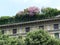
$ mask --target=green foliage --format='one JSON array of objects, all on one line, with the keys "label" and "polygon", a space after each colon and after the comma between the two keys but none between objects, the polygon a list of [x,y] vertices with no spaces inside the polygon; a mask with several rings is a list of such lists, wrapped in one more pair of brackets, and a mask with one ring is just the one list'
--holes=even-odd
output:
[{"label": "green foliage", "polygon": [[49,41],[47,45],[60,45],[60,40],[52,38],[50,41],[50,43]]},{"label": "green foliage", "polygon": [[38,30],[40,31],[36,31],[28,33],[28,34],[25,41],[26,45],[60,45],[60,42],[57,40],[53,38],[50,37],[52,36],[48,36],[50,35],[46,32],[42,30]]},{"label": "green foliage", "polygon": [[25,42],[24,41],[22,37],[21,38],[19,37],[12,37],[5,35],[4,35],[0,33],[0,45],[24,45]]},{"label": "green foliage", "polygon": [[24,45],[24,43],[23,39],[15,37],[14,39],[14,37],[8,38],[10,37],[5,37],[1,39],[0,40],[0,45]]},{"label": "green foliage", "polygon": [[[32,7],[32,8],[26,8],[26,9],[24,9],[24,11],[19,12],[15,16],[11,17],[10,16],[2,16],[2,17],[0,17],[0,25],[2,25],[2,24],[11,24],[11,23],[26,22],[26,21],[41,20],[41,19],[48,19],[48,18],[52,18],[60,14],[60,10],[54,9],[54,8],[50,8],[51,7],[43,8],[41,9],[41,11],[39,11],[38,7],[37,10],[35,10],[35,7]],[[38,13],[35,13],[34,10],[37,11]],[[31,12],[32,13],[31,15],[29,14]],[[34,10],[30,10],[34,8]],[[29,9],[29,11],[28,10]],[[29,11],[31,11],[29,12]],[[42,12],[40,13],[40,12]],[[33,11],[33,12],[32,11]],[[32,15],[33,14],[33,15]]]},{"label": "green foliage", "polygon": [[0,33],[0,45],[60,45],[60,40],[54,38],[50,38],[52,37],[46,32],[42,30],[38,30],[40,31],[29,32],[26,37],[20,37],[22,36],[16,37],[10,37],[6,35],[4,35]]},{"label": "green foliage", "polygon": [[59,15],[59,10],[52,8],[48,7],[46,8],[42,8],[41,10],[42,14],[46,16],[47,18],[51,18],[57,15]]}]

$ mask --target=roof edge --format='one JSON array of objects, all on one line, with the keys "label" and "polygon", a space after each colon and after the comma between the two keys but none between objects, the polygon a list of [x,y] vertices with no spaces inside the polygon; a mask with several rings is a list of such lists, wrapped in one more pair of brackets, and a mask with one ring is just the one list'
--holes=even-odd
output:
[{"label": "roof edge", "polygon": [[36,20],[32,21],[22,22],[16,23],[8,24],[0,25],[0,27],[5,26],[13,25],[24,24],[32,23],[37,22],[48,21],[52,20],[56,20],[60,19],[60,18],[50,18],[52,19],[48,19]]}]

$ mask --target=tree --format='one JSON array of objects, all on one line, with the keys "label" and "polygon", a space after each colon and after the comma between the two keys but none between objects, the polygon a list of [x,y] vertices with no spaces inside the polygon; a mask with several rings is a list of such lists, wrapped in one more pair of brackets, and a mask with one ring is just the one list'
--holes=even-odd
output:
[{"label": "tree", "polygon": [[28,33],[27,37],[26,38],[26,45],[48,45],[46,44],[50,41],[50,37],[45,31],[41,30],[40,31],[36,31]]},{"label": "tree", "polygon": [[1,32],[1,29],[0,32],[0,45],[24,45],[25,43],[23,38],[21,37],[11,37],[7,35],[3,35]]},{"label": "tree", "polygon": [[0,24],[7,24],[9,22],[9,18],[11,17],[8,16],[4,16],[0,17]]},{"label": "tree", "polygon": [[59,14],[59,10],[53,8],[47,7],[48,8],[43,8],[41,9],[41,13],[45,15],[47,19],[48,18],[51,18]]},{"label": "tree", "polygon": [[29,32],[26,37],[25,43],[27,44],[25,45],[60,45],[59,41],[53,38],[51,38],[51,36],[46,32],[42,30],[38,30],[40,31]]},{"label": "tree", "polygon": [[31,16],[35,15],[39,13],[40,13],[40,11],[38,7],[32,6],[34,7],[29,7],[28,10],[28,14]]}]

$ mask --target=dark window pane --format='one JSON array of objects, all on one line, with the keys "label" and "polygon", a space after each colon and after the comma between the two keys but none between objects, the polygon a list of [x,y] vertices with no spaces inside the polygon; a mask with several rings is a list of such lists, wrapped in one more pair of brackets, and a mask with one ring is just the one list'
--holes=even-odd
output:
[{"label": "dark window pane", "polygon": [[13,29],[13,34],[16,34],[17,33],[17,29]]},{"label": "dark window pane", "polygon": [[2,34],[4,34],[4,30],[2,30]]},{"label": "dark window pane", "polygon": [[44,26],[39,26],[39,29],[44,29]]},{"label": "dark window pane", "polygon": [[30,31],[30,27],[26,27],[26,32],[29,32]]},{"label": "dark window pane", "polygon": [[55,37],[58,38],[59,38],[59,33],[55,33]]},{"label": "dark window pane", "polygon": [[58,24],[54,24],[54,29],[59,29],[59,25]]}]

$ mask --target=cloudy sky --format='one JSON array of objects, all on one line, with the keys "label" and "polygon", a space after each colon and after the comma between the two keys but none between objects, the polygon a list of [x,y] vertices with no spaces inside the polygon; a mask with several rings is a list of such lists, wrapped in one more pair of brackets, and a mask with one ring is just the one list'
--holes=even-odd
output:
[{"label": "cloudy sky", "polygon": [[31,6],[35,6],[40,8],[45,7],[50,7],[60,9],[60,0],[0,0],[0,16],[14,16],[17,12],[22,10]]}]

